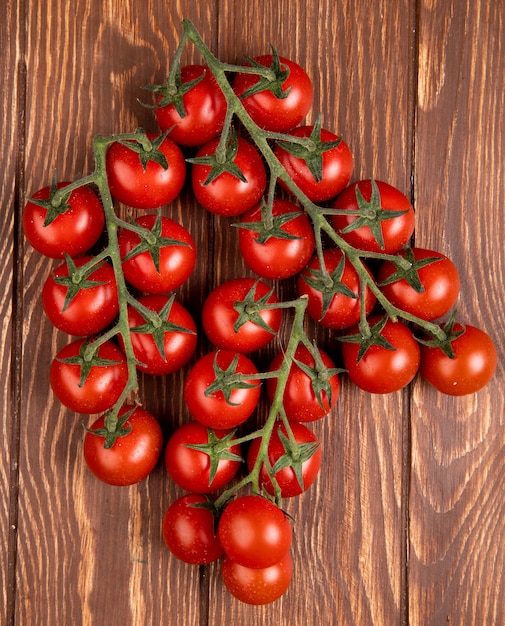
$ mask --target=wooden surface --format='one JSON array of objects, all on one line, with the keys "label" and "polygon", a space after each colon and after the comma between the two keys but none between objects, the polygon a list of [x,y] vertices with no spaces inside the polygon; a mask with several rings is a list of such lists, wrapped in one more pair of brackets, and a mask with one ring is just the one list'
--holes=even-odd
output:
[{"label": "wooden surface", "polygon": [[[165,1],[102,0],[7,0],[0,27],[2,96],[1,263],[0,267],[2,414],[0,425],[0,623],[10,626],[141,626],[155,624],[218,626],[420,625],[497,626],[505,623],[505,419],[503,386],[505,147],[505,3],[450,0],[245,0]],[[151,112],[138,105],[142,85],[163,81],[180,34],[182,17],[190,17],[218,57],[234,63],[267,50],[270,43],[306,67],[317,88],[314,112],[321,111],[325,125],[342,133],[356,156],[354,179],[371,175],[397,186],[414,200],[417,216],[416,244],[435,247],[453,258],[462,275],[461,318],[486,329],[498,344],[500,363],[494,380],[485,390],[466,398],[443,397],[418,380],[407,390],[384,398],[360,393],[345,381],[336,412],[318,427],[326,459],[318,481],[305,496],[286,505],[295,519],[294,578],[288,594],[271,606],[252,608],[233,600],[220,581],[217,567],[194,568],[171,559],[161,539],[161,520],[166,507],[179,494],[160,465],[145,483],[122,490],[99,484],[87,472],[82,459],[82,418],[60,407],[49,391],[48,366],[53,353],[68,340],[53,330],[41,312],[40,287],[52,265],[24,245],[19,222],[25,195],[48,183],[56,166],[60,178],[74,178],[91,171],[91,138],[96,134],[154,127]],[[235,234],[222,221],[206,216],[185,194],[166,211],[189,227],[198,242],[201,267],[179,294],[195,316],[210,287],[239,272]],[[146,404],[161,420],[166,434],[187,418],[180,396],[181,373],[165,380],[141,381]],[[199,58],[190,48],[184,61]],[[322,344],[332,351],[331,335]],[[209,278],[201,268],[213,268]]]}]

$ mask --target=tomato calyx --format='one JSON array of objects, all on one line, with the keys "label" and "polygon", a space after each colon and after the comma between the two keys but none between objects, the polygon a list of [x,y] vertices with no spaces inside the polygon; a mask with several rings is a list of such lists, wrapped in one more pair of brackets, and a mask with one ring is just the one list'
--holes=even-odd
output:
[{"label": "tomato calyx", "polygon": [[146,171],[147,165],[151,160],[161,166],[164,171],[170,167],[166,156],[159,148],[168,135],[170,131],[168,130],[164,132],[154,139],[149,140],[146,134],[142,129],[138,129],[139,136],[138,139],[132,140],[131,139],[121,140],[118,142],[126,147],[133,152],[138,154],[140,162],[144,171]]},{"label": "tomato calyx", "polygon": [[462,324],[458,324],[458,329],[455,329],[456,321],[455,322],[456,311],[454,311],[447,322],[440,327],[442,331],[441,336],[432,336],[431,340],[421,337],[416,337],[416,340],[420,343],[430,348],[439,348],[449,358],[454,359],[455,355],[452,344],[455,340],[465,333],[465,326]]},{"label": "tomato calyx", "polygon": [[82,388],[92,368],[95,367],[108,367],[116,365],[120,362],[118,361],[99,357],[98,353],[100,344],[95,344],[93,339],[87,338],[82,344],[79,349],[79,354],[68,357],[55,357],[59,362],[79,366],[80,368],[80,377],[78,386]]},{"label": "tomato calyx", "polygon": [[158,313],[147,307],[137,300],[132,300],[131,304],[144,318],[147,321],[143,324],[136,326],[130,328],[130,332],[144,334],[148,334],[152,335],[155,344],[163,360],[166,360],[164,339],[165,333],[178,332],[196,335],[194,331],[185,327],[174,323],[169,320],[170,313],[177,294],[172,294]]},{"label": "tomato calyx", "polygon": [[292,468],[301,489],[305,492],[305,486],[303,476],[303,464],[311,458],[317,451],[320,445],[319,442],[301,443],[296,442],[295,437],[288,437],[279,426],[277,433],[285,452],[276,461],[271,470],[271,479],[280,471],[287,468]]},{"label": "tomato calyx", "polygon": [[265,76],[265,66],[254,59],[250,57],[246,57],[247,62],[254,68],[260,71],[259,80],[253,85],[241,94],[240,99],[242,100],[248,97],[264,91],[270,91],[277,99],[285,99],[289,94],[291,87],[283,90],[283,85],[289,76],[290,72],[289,68],[281,64],[279,56],[275,47],[271,43],[272,57],[272,62],[268,69],[270,71]]},{"label": "tomato calyx", "polygon": [[58,187],[56,173],[54,172],[49,191],[49,197],[46,199],[30,198],[30,202],[46,210],[46,214],[43,225],[45,227],[49,226],[57,217],[72,209],[68,201],[72,192],[72,191],[65,192],[59,191],[61,185]]},{"label": "tomato calyx", "polygon": [[338,337],[338,341],[361,344],[357,356],[357,363],[361,360],[369,349],[374,345],[379,346],[387,350],[393,351],[397,349],[381,334],[389,319],[389,315],[385,315],[371,326],[367,322],[358,324],[360,329],[358,333],[350,334]]},{"label": "tomato calyx", "polygon": [[81,290],[97,287],[106,284],[104,281],[90,280],[89,276],[100,266],[100,262],[97,262],[96,258],[91,259],[90,262],[82,266],[78,267],[72,258],[65,252],[65,260],[68,275],[57,276],[53,274],[53,279],[56,284],[66,287],[67,290],[63,307],[62,312],[66,310],[73,300]]},{"label": "tomato calyx", "polygon": [[[256,387],[257,383],[247,382],[245,374],[237,373],[237,367],[240,355],[236,354],[228,367],[222,369],[218,362],[218,357],[219,351],[217,351],[214,359],[213,368],[215,379],[206,389],[204,394],[207,398],[219,392],[223,393],[226,403],[232,406],[238,406],[238,404],[231,401],[231,394],[236,389],[250,389]],[[251,375],[247,375],[247,379],[251,379]]]},{"label": "tomato calyx", "polygon": [[342,281],[345,267],[345,256],[343,253],[335,269],[330,273],[324,268],[320,269],[307,267],[303,279],[308,285],[322,294],[322,310],[320,319],[324,318],[330,306],[333,297],[338,294],[357,299],[359,296]]},{"label": "tomato calyx", "polygon": [[162,220],[162,214],[159,210],[156,215],[156,219],[151,229],[136,225],[133,221],[129,224],[125,224],[125,228],[133,231],[140,237],[141,241],[124,256],[121,260],[125,262],[142,253],[148,252],[153,262],[157,272],[160,273],[160,249],[167,246],[185,246],[189,247],[188,243],[181,240],[162,236],[163,225]]},{"label": "tomato calyx", "polygon": [[326,396],[328,406],[332,406],[333,395],[332,388],[330,381],[333,376],[343,373],[345,370],[337,367],[329,368],[323,361],[320,351],[315,344],[307,347],[314,360],[314,365],[310,366],[298,359],[293,358],[293,362],[309,377],[313,391],[318,403],[323,410],[326,410],[324,399],[324,393]]},{"label": "tomato calyx", "polygon": [[257,280],[242,300],[238,300],[233,304],[233,308],[237,311],[238,315],[233,327],[234,331],[238,332],[241,327],[248,322],[251,322],[275,336],[277,332],[267,324],[260,313],[266,309],[277,308],[277,303],[268,303],[275,290],[272,288],[264,295],[256,299],[256,293],[259,281]]},{"label": "tomato calyx", "polygon": [[137,407],[134,407],[124,413],[115,420],[113,420],[114,429],[109,428],[107,417],[111,412],[108,412],[105,417],[105,426],[101,428],[91,429],[85,426],[84,427],[87,432],[104,438],[104,449],[110,449],[115,444],[117,439],[129,435],[132,430],[132,425],[125,426],[128,420],[135,411]]},{"label": "tomato calyx", "polygon": [[321,116],[319,115],[312,129],[307,141],[302,143],[297,141],[283,140],[277,141],[278,146],[289,153],[305,162],[316,182],[321,182],[323,178],[323,157],[324,153],[339,146],[342,141],[342,137],[338,137],[336,140],[328,141],[321,140]]},{"label": "tomato calyx", "polygon": [[375,240],[382,250],[385,248],[384,238],[381,225],[383,221],[389,220],[400,216],[407,213],[409,209],[401,210],[383,209],[381,203],[381,198],[379,189],[375,179],[371,179],[372,192],[369,201],[366,200],[358,186],[356,186],[355,193],[359,211],[357,219],[340,231],[344,234],[351,232],[363,227],[368,227],[372,233]]},{"label": "tomato calyx", "polygon": [[404,250],[405,257],[400,256],[391,260],[395,264],[397,269],[389,276],[384,280],[378,284],[379,287],[387,285],[404,279],[417,293],[423,293],[425,289],[420,279],[418,270],[426,266],[437,262],[441,260],[441,256],[435,257],[431,257],[421,258],[416,260],[414,253],[411,247],[407,246]]},{"label": "tomato calyx", "polygon": [[[217,473],[220,460],[227,460],[243,462],[244,458],[232,452],[231,448],[237,443],[234,441],[236,429],[221,438],[217,437],[215,433],[211,428],[207,428],[207,443],[195,444],[183,444],[188,448],[199,451],[209,456],[210,469],[209,486],[213,481]],[[211,510],[215,510],[214,506]]]},{"label": "tomato calyx", "polygon": [[206,187],[224,173],[228,173],[246,184],[247,180],[243,172],[235,162],[239,147],[238,138],[235,129],[230,129],[229,135],[226,139],[226,143],[220,143],[215,151],[212,155],[190,158],[186,160],[190,163],[209,166],[210,170],[206,179],[202,184]]},{"label": "tomato calyx", "polygon": [[253,222],[243,222],[232,224],[232,226],[249,230],[256,233],[255,240],[260,244],[264,244],[272,238],[286,240],[297,240],[302,238],[294,233],[290,233],[282,228],[285,224],[304,214],[302,210],[276,215],[272,215],[271,210],[263,200],[261,206],[261,220]]},{"label": "tomato calyx", "polygon": [[181,69],[179,64],[174,76],[169,76],[164,84],[146,85],[143,88],[160,96],[159,99],[155,105],[150,105],[143,103],[143,107],[155,109],[173,105],[178,114],[181,118],[185,118],[187,113],[183,101],[184,96],[205,78],[206,73],[205,69],[201,75],[194,79],[183,83],[181,76]]}]

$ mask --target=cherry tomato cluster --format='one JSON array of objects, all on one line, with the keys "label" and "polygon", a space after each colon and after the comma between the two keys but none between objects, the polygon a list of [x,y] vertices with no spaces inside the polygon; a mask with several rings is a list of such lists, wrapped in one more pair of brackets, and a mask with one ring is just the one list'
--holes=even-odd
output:
[{"label": "cherry tomato cluster", "polygon": [[[188,20],[166,84],[146,87],[155,94],[154,111],[160,133],[141,132],[94,139],[96,169],[89,177],[73,182],[57,182],[35,193],[26,204],[23,219],[25,235],[35,250],[58,261],[42,288],[42,306],[53,326],[72,337],[50,363],[50,385],[59,401],[74,412],[100,415],[84,435],[84,458],[92,473],[110,485],[131,485],[145,478],[155,468],[164,446],[161,425],[137,400],[137,371],[161,377],[187,367],[182,393],[191,419],[173,431],[164,448],[164,462],[171,479],[186,493],[170,505],[164,517],[162,533],[169,550],[185,563],[206,564],[221,558],[222,581],[235,597],[250,604],[270,603],[287,591],[292,575],[292,523],[281,508],[282,499],[302,495],[315,481],[322,462],[321,446],[310,425],[333,411],[340,393],[339,373],[345,371],[352,382],[370,393],[386,394],[407,386],[418,373],[438,390],[453,396],[476,392],[490,380],[496,367],[496,349],[486,332],[456,320],[453,310],[459,296],[459,274],[453,262],[442,253],[409,245],[415,226],[415,212],[407,196],[389,184],[372,178],[351,183],[354,164],[352,152],[341,136],[323,127],[319,117],[311,126],[303,123],[313,104],[313,83],[303,68],[273,50],[238,67],[219,62],[210,52]],[[203,209],[233,221],[244,262],[255,277],[238,276],[208,292],[200,320],[211,349],[189,367],[198,343],[197,323],[178,299],[177,289],[190,278],[196,263],[195,243],[189,231],[160,211],[180,194],[186,180]],[[263,373],[256,368],[253,356],[277,336],[290,318],[290,339]],[[330,356],[306,335],[305,314],[338,337],[338,346]],[[179,67],[180,51],[189,40],[198,47],[207,64]],[[249,433],[246,424],[259,405],[264,387],[268,401],[268,417],[259,429]],[[297,299],[281,303],[272,282],[291,278]],[[129,207],[134,216],[128,222],[117,217],[118,202]]]}]

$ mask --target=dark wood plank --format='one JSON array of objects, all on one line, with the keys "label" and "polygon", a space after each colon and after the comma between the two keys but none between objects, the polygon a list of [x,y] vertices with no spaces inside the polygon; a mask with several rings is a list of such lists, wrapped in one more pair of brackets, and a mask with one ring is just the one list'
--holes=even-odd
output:
[{"label": "dark wood plank", "polygon": [[503,227],[505,141],[503,79],[505,71],[505,51],[503,47],[504,3],[424,2],[419,5],[419,105],[416,138],[416,197],[420,244],[440,249],[454,259],[462,274],[462,294],[457,308],[463,321],[486,329],[497,342],[500,364],[492,385],[469,398],[443,398],[420,385],[415,388],[412,425],[412,472],[409,583],[410,620],[412,624],[497,624],[505,622],[503,554],[505,537],[504,480],[505,442],[503,426],[503,336],[502,285],[504,280]]}]

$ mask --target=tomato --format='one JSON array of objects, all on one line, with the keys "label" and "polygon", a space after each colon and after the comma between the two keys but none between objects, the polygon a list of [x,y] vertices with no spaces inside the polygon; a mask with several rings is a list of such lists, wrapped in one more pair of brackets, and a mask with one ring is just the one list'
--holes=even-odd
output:
[{"label": "tomato", "polygon": [[[205,355],[194,364],[186,378],[183,390],[184,399],[189,410],[193,417],[201,423],[211,428],[220,429],[232,428],[244,422],[254,411],[259,401],[261,387],[258,380],[247,380],[247,375],[253,375],[258,374],[258,370],[252,361],[244,355],[228,350],[216,350]],[[237,375],[245,377],[242,382],[236,382]]]},{"label": "tomato", "polygon": [[93,341],[84,338],[73,341],[61,349],[51,363],[49,375],[52,390],[61,403],[77,413],[90,414],[103,412],[111,408],[119,398],[128,381],[128,369],[125,355],[119,347],[111,341],[107,341],[100,345],[96,354],[92,355]]},{"label": "tomato", "polygon": [[264,220],[264,205],[260,203],[242,215],[239,231],[239,244],[242,257],[249,268],[259,276],[274,280],[287,278],[293,276],[303,269],[313,254],[315,246],[314,234],[310,220],[303,210],[291,202],[276,197],[273,202],[272,211],[273,218],[271,228]]},{"label": "tomato", "polygon": [[[411,330],[402,321],[394,322],[388,318],[386,322],[378,316],[372,316],[369,320],[374,343],[370,343],[362,358],[358,358],[360,350],[360,343],[344,341],[342,348],[342,355],[344,366],[348,371],[349,378],[356,386],[370,393],[383,394],[390,393],[401,389],[410,383],[417,373],[420,363],[420,348]],[[357,326],[354,329],[356,340],[363,339]]]},{"label": "tomato", "polygon": [[[177,485],[186,490],[195,493],[207,494],[222,488],[232,480],[240,468],[241,462],[241,455],[240,445],[233,443],[234,436],[232,430],[211,430],[196,421],[190,421],[177,428],[169,438],[165,451],[165,463],[168,473]],[[229,443],[229,447],[219,450],[219,445],[225,442]],[[197,450],[190,446],[198,446]]]},{"label": "tomato", "polygon": [[292,557],[288,552],[279,563],[266,568],[248,568],[236,563],[228,557],[223,558],[221,569],[221,574],[224,584],[233,596],[242,602],[253,605],[262,605],[271,603],[280,598],[287,590],[292,578]]},{"label": "tomato", "polygon": [[168,83],[148,88],[159,95],[155,115],[159,126],[162,131],[169,131],[169,137],[178,144],[188,146],[199,146],[219,135],[222,131],[227,109],[226,99],[208,67],[198,64],[181,67],[180,75],[176,76],[176,89],[174,93]]},{"label": "tomato", "polygon": [[237,216],[249,209],[259,202],[266,188],[266,170],[260,154],[256,148],[249,142],[242,138],[232,137],[226,149],[225,163],[219,163],[216,157],[216,150],[220,142],[220,138],[212,140],[199,149],[194,159],[188,159],[193,163],[191,177],[194,194],[198,202],[209,212],[223,216]]},{"label": "tomato", "polygon": [[107,151],[106,158],[106,166],[109,189],[113,198],[131,207],[141,209],[153,209],[161,207],[173,201],[178,195],[184,184],[186,172],[186,166],[183,154],[177,144],[167,137],[162,136],[157,137],[155,133],[146,133],[147,138],[152,142],[153,149],[145,152],[138,141],[115,142],[111,144]]},{"label": "tomato", "polygon": [[[162,295],[148,295],[137,298],[137,303],[146,308],[141,311],[132,305],[128,305],[128,322],[133,350],[139,370],[152,375],[168,375],[182,368],[192,356],[196,348],[197,340],[197,330],[195,322],[190,314],[175,298]],[[154,314],[153,319],[149,319],[150,312]]]},{"label": "tomato", "polygon": [[272,54],[256,56],[252,61],[252,65],[256,67],[264,66],[272,70],[271,80],[262,78],[257,75],[243,72],[236,75],[233,82],[233,88],[236,94],[241,98],[244,108],[257,125],[267,130],[277,132],[286,132],[301,123],[311,108],[313,101],[313,84],[307,73],[300,65],[289,59]]},{"label": "tomato", "polygon": [[52,324],[60,330],[71,335],[80,336],[89,336],[97,334],[109,325],[117,317],[119,310],[117,286],[114,272],[112,266],[107,262],[102,262],[81,271],[84,265],[93,260],[90,255],[73,259],[69,259],[54,270],[44,283],[42,291],[42,302],[44,310]]},{"label": "tomato", "polygon": [[170,552],[180,560],[190,564],[199,565],[207,564],[217,560],[223,554],[223,550],[214,532],[214,514],[207,506],[209,502],[205,496],[197,494],[187,494],[174,501],[169,507],[164,515],[162,529],[163,538]]},{"label": "tomato", "polygon": [[[322,459],[322,452],[315,433],[303,424],[294,422],[290,426],[296,445],[291,444],[285,425],[279,421],[274,427],[268,446],[267,453],[269,462],[274,471],[275,479],[279,486],[282,498],[298,496],[305,491],[312,485],[320,470]],[[247,459],[248,470],[251,473],[256,463],[261,443],[261,438],[255,438],[249,448]],[[260,486],[273,496],[275,492],[273,484],[264,463],[262,463],[259,478]]]},{"label": "tomato", "polygon": [[284,512],[271,501],[260,495],[244,495],[238,497],[226,505],[219,519],[217,534],[225,553],[235,562],[246,567],[257,568],[269,567],[279,562],[286,554],[291,546],[292,538],[292,531],[290,523]]},{"label": "tomato", "polygon": [[[311,138],[314,145],[313,149],[306,148],[297,143],[288,140],[278,141],[275,146],[274,153],[290,177],[300,190],[313,202],[322,202],[335,197],[348,185],[354,166],[353,157],[348,145],[341,137],[325,129],[321,129],[319,125],[297,127],[289,132],[291,137],[298,137]],[[289,189],[284,180],[279,180],[280,186],[287,190]]]},{"label": "tomato", "polygon": [[382,291],[391,304],[404,311],[428,321],[436,320],[449,312],[458,299],[460,288],[460,280],[458,270],[452,261],[440,252],[415,247],[404,250],[398,254],[411,262],[411,268],[403,270],[390,261],[386,260],[380,266],[377,273],[377,281]]},{"label": "tomato", "polygon": [[421,358],[420,375],[436,389],[447,395],[460,396],[475,393],[484,387],[492,378],[497,366],[497,352],[494,343],[487,333],[476,327],[459,323],[455,323],[452,328],[453,333],[461,333],[450,343],[455,358],[451,358],[439,347],[421,346]]},{"label": "tomato", "polygon": [[205,300],[202,312],[202,322],[205,333],[214,346],[243,353],[253,352],[268,344],[276,335],[280,328],[282,320],[282,310],[278,308],[265,308],[279,303],[277,295],[265,282],[251,278],[236,278],[225,282],[214,289]]},{"label": "tomato", "polygon": [[[349,211],[349,214],[335,215],[331,216],[331,222],[337,233],[353,246],[361,250],[394,254],[407,244],[414,230],[415,222],[415,216],[413,207],[407,197],[397,189],[385,182],[372,180],[363,180],[352,184],[343,191],[336,199],[333,205],[334,209]],[[355,215],[356,211],[362,211],[362,216]]]},{"label": "tomato", "polygon": [[[323,259],[327,274],[321,269],[321,265],[318,255],[314,255],[308,265],[300,274],[297,281],[298,294],[308,296],[307,311],[311,317],[324,327],[335,329],[348,329],[360,321],[360,301],[361,283],[359,274],[352,264],[338,248],[328,248],[323,251]],[[376,297],[367,285],[365,289],[365,311],[367,315],[372,311],[375,305]]]},{"label": "tomato", "polygon": [[161,427],[153,415],[141,407],[125,405],[120,410],[119,417],[127,418],[123,426],[127,434],[118,437],[110,448],[105,447],[105,420],[103,415],[97,419],[85,435],[83,448],[85,461],[91,472],[100,480],[105,483],[116,486],[123,486],[132,485],[145,479],[152,471],[156,465],[163,446],[163,437]]},{"label": "tomato", "polygon": [[70,182],[61,182],[44,188],[36,192],[26,204],[23,213],[23,229],[26,237],[32,247],[40,253],[51,258],[64,258],[65,253],[72,257],[85,253],[97,242],[103,231],[105,221],[103,208],[97,195],[88,187],[84,186],[78,188],[71,192],[68,198],[64,198],[59,206],[54,206],[51,201],[57,190],[68,186]]},{"label": "tomato", "polygon": [[[317,361],[311,354],[306,346],[300,344],[296,350],[283,394],[283,405],[287,418],[292,422],[311,422],[322,418],[327,415],[336,404],[340,391],[340,385],[338,374],[332,359],[321,349],[317,349]],[[278,382],[277,378],[269,378],[266,383],[268,396],[272,403],[276,393]],[[281,366],[284,360],[284,353],[278,353],[268,367],[269,372],[277,371]]]},{"label": "tomato", "polygon": [[149,214],[136,218],[135,224],[146,229],[145,236],[126,228],[121,230],[118,237],[118,242],[122,263],[123,274],[128,283],[141,291],[153,294],[163,294],[178,288],[189,278],[193,271],[196,261],[196,254],[195,243],[190,233],[182,225],[167,217],[160,215]]}]

